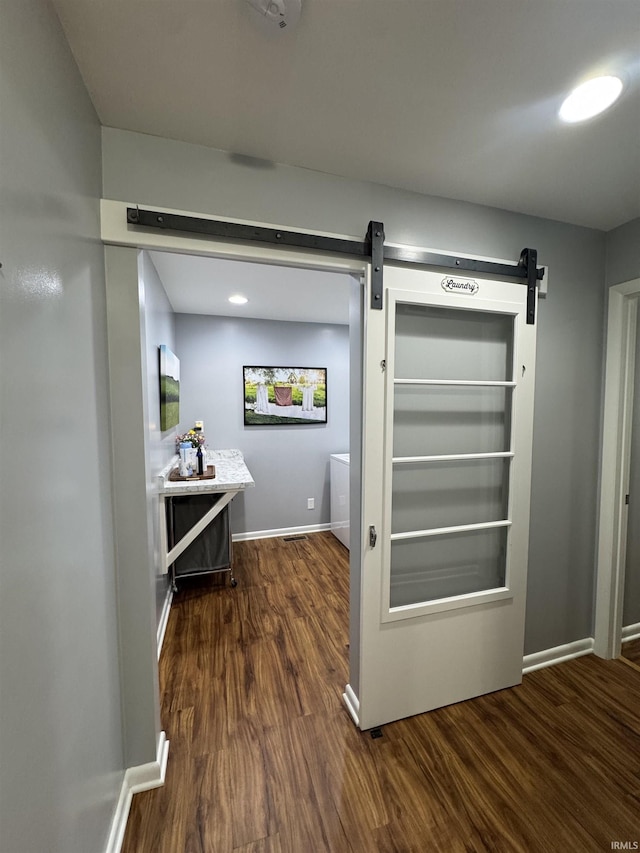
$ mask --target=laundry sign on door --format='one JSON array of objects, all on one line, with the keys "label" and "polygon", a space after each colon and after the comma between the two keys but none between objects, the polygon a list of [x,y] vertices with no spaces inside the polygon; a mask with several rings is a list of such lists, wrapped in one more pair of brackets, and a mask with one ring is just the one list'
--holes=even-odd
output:
[{"label": "laundry sign on door", "polygon": [[475,280],[452,277],[444,277],[441,283],[443,289],[448,292],[454,293],[458,293],[466,295],[473,295],[479,292],[479,285]]}]

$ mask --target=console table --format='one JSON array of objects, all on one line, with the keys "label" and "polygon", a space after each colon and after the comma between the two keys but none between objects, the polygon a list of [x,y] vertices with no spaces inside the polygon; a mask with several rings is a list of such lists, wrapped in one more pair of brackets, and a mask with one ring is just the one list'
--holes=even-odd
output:
[{"label": "console table", "polygon": [[[256,486],[246,465],[241,451],[236,449],[207,451],[206,464],[215,466],[215,478],[209,479],[170,480],[170,473],[178,467],[179,457],[175,456],[158,476],[160,549],[161,573],[171,572],[172,589],[176,590],[176,578],[229,570],[232,586],[237,585],[233,574],[230,547],[228,565],[212,567],[199,567],[191,571],[184,567],[176,571],[176,561],[195,540],[223,513],[227,513],[229,504],[236,495],[247,488]],[[198,495],[212,495],[218,498],[208,510],[176,541],[172,533],[172,519],[179,500]]]}]

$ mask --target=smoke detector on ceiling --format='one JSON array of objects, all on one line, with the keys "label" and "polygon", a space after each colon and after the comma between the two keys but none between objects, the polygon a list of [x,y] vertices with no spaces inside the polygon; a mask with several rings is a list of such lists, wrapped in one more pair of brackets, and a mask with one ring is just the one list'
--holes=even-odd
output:
[{"label": "smoke detector on ceiling", "polygon": [[301,10],[302,0],[245,0],[260,16],[259,21],[264,29],[273,32],[287,32],[294,28],[299,19]]}]

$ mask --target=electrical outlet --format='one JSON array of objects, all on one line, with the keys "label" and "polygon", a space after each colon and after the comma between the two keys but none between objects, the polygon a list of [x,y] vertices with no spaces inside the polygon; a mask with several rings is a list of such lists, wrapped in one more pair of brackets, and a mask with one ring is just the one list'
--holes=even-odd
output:
[{"label": "electrical outlet", "polygon": [[308,498],[307,503],[307,509],[312,510],[313,510],[315,506],[315,502],[314,498]]}]

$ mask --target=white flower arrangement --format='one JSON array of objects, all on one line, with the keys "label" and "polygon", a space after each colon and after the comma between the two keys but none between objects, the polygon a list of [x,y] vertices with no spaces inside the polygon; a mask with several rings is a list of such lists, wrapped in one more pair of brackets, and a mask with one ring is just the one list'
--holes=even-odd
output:
[{"label": "white flower arrangement", "polygon": [[181,435],[176,435],[176,447],[179,452],[180,443],[189,442],[193,448],[203,447],[206,443],[205,435],[201,432],[197,432],[194,430],[190,430],[186,433]]}]

